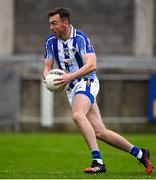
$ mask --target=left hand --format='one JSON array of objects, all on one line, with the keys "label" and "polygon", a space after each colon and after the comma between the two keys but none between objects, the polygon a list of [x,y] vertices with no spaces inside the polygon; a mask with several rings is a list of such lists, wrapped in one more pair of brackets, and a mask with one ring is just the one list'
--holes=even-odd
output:
[{"label": "left hand", "polygon": [[56,85],[62,85],[62,86],[67,84],[74,79],[72,79],[72,74],[64,73],[66,74],[64,74],[60,77],[59,78],[54,80],[55,82],[56,80]]}]

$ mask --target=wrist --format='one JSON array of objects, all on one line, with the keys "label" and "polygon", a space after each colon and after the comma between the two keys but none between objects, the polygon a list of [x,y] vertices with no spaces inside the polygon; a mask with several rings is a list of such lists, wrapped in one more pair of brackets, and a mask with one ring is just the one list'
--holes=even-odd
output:
[{"label": "wrist", "polygon": [[71,81],[77,78],[75,77],[74,73],[71,73],[70,75],[70,79]]}]

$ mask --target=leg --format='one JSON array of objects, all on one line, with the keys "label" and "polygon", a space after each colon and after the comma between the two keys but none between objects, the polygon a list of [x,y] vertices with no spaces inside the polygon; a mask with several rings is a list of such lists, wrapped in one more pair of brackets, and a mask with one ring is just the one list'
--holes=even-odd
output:
[{"label": "leg", "polygon": [[84,169],[84,172],[87,173],[102,173],[106,171],[105,165],[103,164],[98,147],[94,130],[92,126],[88,120],[86,116],[86,115],[90,109],[91,105],[89,98],[85,95],[81,94],[77,94],[74,99],[74,101],[72,107],[72,117],[74,121],[78,127],[82,134],[92,154],[93,160],[91,167],[87,168]]},{"label": "leg", "polygon": [[84,137],[85,140],[90,150],[98,148],[96,140],[96,136],[93,128],[87,118],[86,115],[90,109],[91,105],[88,97],[82,94],[77,94],[74,99],[74,101],[72,107],[72,117],[74,121],[78,127]]},{"label": "leg", "polygon": [[[105,127],[102,121],[99,109],[96,102],[91,106],[90,110],[87,115],[88,120],[89,120],[93,127],[95,131],[97,138],[111,145],[127,152],[134,151],[133,152],[133,153],[131,152],[131,154],[138,158],[139,161],[144,165],[146,174],[150,174],[152,172],[153,166],[152,168],[152,164],[150,161],[150,152],[146,149],[140,149],[135,147],[129,142],[124,138],[118,134],[105,128]],[[137,155],[136,153],[137,151]]]},{"label": "leg", "polygon": [[91,108],[89,112],[88,111],[87,117],[92,125],[95,131],[96,135],[98,139],[104,141],[109,144],[125,151],[129,152],[132,146],[132,144],[130,143],[124,138],[118,134],[110,130],[106,129],[106,128],[102,121],[99,109],[96,102],[91,106]]}]

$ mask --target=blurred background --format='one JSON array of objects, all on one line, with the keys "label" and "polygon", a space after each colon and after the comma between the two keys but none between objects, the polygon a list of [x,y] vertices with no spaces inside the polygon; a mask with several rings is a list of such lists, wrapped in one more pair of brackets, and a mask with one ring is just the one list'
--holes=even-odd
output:
[{"label": "blurred background", "polygon": [[42,82],[43,58],[44,43],[47,36],[50,32],[47,16],[47,12],[56,7],[61,6],[69,8],[72,13],[72,25],[86,33],[93,43],[97,56],[97,63],[98,67],[97,72],[101,85],[100,91],[97,99],[103,120],[107,126],[116,131],[129,132],[156,132],[156,37],[156,1],[152,0],[61,0],[53,0],[49,1],[41,0],[0,0],[0,131],[21,131],[60,131],[75,132],[77,129],[71,119],[70,114],[70,107],[66,98],[65,92],[52,94],[46,90]]}]

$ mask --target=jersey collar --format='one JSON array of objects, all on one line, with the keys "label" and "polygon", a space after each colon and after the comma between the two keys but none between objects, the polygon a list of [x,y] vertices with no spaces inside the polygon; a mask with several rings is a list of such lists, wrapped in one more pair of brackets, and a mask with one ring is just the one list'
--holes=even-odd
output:
[{"label": "jersey collar", "polygon": [[70,38],[72,38],[76,36],[76,29],[71,25],[70,24],[71,30]]}]

